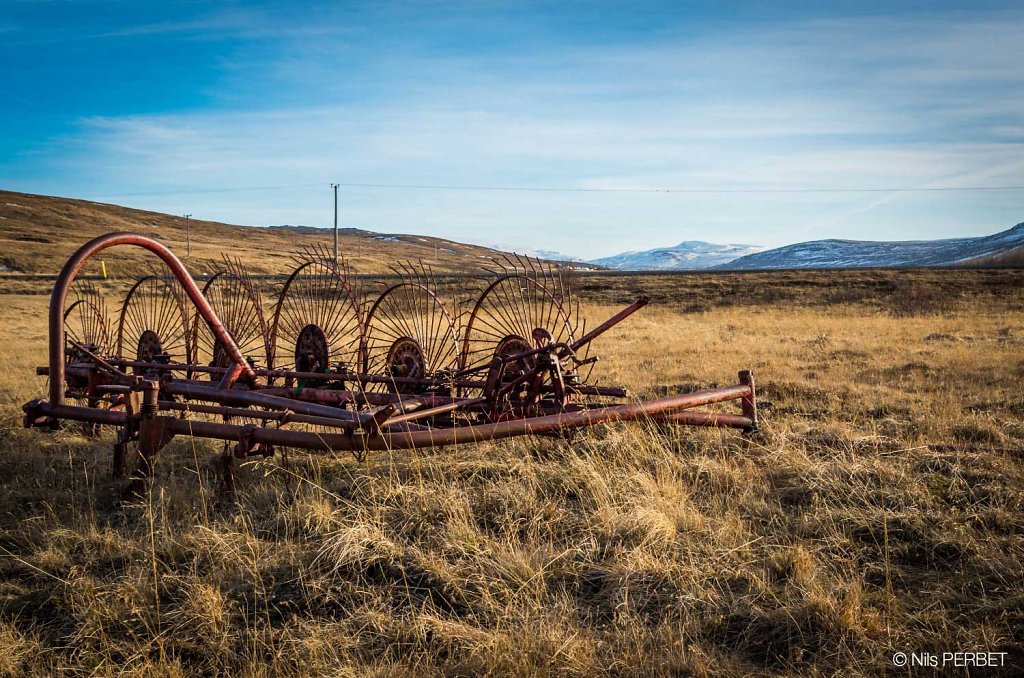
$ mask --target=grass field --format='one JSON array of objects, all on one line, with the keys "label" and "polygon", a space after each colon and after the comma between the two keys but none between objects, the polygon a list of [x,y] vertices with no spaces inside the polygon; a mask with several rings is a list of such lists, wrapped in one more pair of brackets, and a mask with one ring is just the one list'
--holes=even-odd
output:
[{"label": "grass field", "polygon": [[214,443],[180,438],[160,455],[153,492],[132,506],[114,502],[120,487],[109,480],[110,434],[95,442],[69,430],[51,434],[20,429],[20,404],[46,390],[32,369],[44,359],[46,297],[23,282],[0,284],[0,422],[0,675],[508,675],[906,675],[890,663],[893,652],[1006,651],[1003,670],[971,671],[972,676],[1024,671],[1024,275],[1019,271],[876,271],[583,277],[578,285],[596,321],[642,290],[657,302],[596,343],[603,383],[625,383],[640,398],[735,381],[738,368],[754,369],[761,398],[762,433],[751,440],[730,432],[623,424],[593,429],[570,446],[547,439],[520,439],[444,450],[372,455],[366,460],[299,454],[244,465],[236,507],[215,502]]}]

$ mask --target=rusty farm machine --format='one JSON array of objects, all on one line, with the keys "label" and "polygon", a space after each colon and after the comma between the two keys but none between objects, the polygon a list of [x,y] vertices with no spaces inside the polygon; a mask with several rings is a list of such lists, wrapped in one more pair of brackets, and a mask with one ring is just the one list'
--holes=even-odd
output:
[{"label": "rusty farm machine", "polygon": [[[594,384],[589,376],[598,358],[588,354],[592,341],[649,303],[643,297],[589,329],[582,322],[564,270],[531,259],[509,256],[477,279],[483,289],[473,301],[458,304],[439,292],[434,275],[423,265],[401,264],[370,294],[361,279],[324,249],[310,249],[297,258],[294,270],[275,295],[265,295],[237,262],[228,259],[199,285],[173,253],[157,240],[130,233],[112,233],[87,242],[65,264],[54,286],[49,305],[49,364],[37,370],[49,378],[48,398],[24,405],[26,426],[55,427],[62,421],[81,422],[88,433],[107,426],[117,430],[112,463],[115,477],[123,477],[134,460],[132,490],[138,492],[151,476],[155,454],[177,435],[224,440],[222,487],[231,492],[235,459],[272,454],[276,448],[353,452],[358,458],[370,451],[442,447],[523,435],[569,436],[573,431],[607,422],[641,419],[752,430],[757,426],[754,383],[749,371],[739,372],[738,384],[640,402],[628,400],[624,388]],[[89,258],[112,246],[144,247],[164,263],[159,273],[138,279],[112,314],[96,289],[74,279]],[[740,413],[705,412],[694,408],[728,400],[740,400]]]}]

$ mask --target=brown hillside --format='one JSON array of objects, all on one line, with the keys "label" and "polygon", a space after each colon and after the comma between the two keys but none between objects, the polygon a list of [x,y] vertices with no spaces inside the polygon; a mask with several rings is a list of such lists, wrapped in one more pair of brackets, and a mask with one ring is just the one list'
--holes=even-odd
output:
[{"label": "brown hillside", "polygon": [[993,255],[972,259],[964,263],[965,266],[978,267],[1011,268],[1020,268],[1024,267],[1024,247],[1018,247],[1008,251]]},{"label": "brown hillside", "polygon": [[[185,259],[185,221],[182,217],[82,200],[0,191],[0,272],[55,274],[77,247],[94,237],[111,231],[130,231],[157,237]],[[192,255],[185,261],[199,270],[205,262],[220,260],[223,253],[238,256],[252,273],[284,273],[291,269],[290,254],[305,246],[319,243],[332,246],[332,235],[329,229],[247,227],[192,219],[191,224]],[[422,260],[441,272],[474,270],[483,261],[498,254],[495,250],[423,236],[383,234],[350,230],[339,235],[339,248],[358,273],[385,273],[390,263],[400,259]],[[131,274],[147,266],[152,257],[130,248],[117,248],[102,256],[111,275]]]}]

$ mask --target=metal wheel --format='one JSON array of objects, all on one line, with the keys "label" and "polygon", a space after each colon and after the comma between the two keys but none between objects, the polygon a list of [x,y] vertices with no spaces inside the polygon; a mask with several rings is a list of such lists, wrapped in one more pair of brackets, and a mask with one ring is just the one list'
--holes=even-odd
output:
[{"label": "metal wheel", "polygon": [[108,354],[111,342],[111,336],[108,326],[106,306],[103,298],[95,288],[89,285],[81,285],[73,288],[75,299],[64,311],[65,353],[69,358],[81,350],[74,345],[77,344],[85,347],[92,353],[103,356]]},{"label": "metal wheel", "polygon": [[[323,248],[309,249],[297,262],[297,267],[285,284],[275,309],[272,333],[273,368],[277,369],[321,373],[338,370],[356,370],[363,363],[364,325],[359,293],[346,264],[334,264],[333,257]],[[321,381],[298,379],[299,386],[315,386]]]},{"label": "metal wheel", "polygon": [[[394,270],[403,278],[389,287],[375,300],[367,316],[365,360],[363,370],[369,374],[398,378],[423,378],[458,369],[460,362],[459,336],[451,313],[436,293],[431,273],[427,268],[408,265]],[[367,384],[367,389],[384,389],[397,393],[417,393],[420,389],[417,385],[397,380],[387,384]]]},{"label": "metal wheel", "polygon": [[[262,299],[249,277],[238,262],[225,259],[225,266],[213,275],[203,288],[203,293],[228,333],[234,340],[243,355],[265,366],[269,362],[270,348],[269,328],[264,316]],[[224,368],[231,366],[231,359],[220,341],[215,337],[198,313],[193,321],[191,342],[195,361],[199,365]],[[210,373],[210,380],[217,381],[221,375]]]},{"label": "metal wheel", "polygon": [[[563,272],[534,260],[518,256],[499,263],[500,268],[495,279],[488,285],[471,310],[466,324],[462,348],[462,369],[486,366],[496,356],[506,356],[524,352],[551,343],[571,343],[576,336],[579,319],[578,305],[572,298],[570,287]],[[529,357],[520,362],[530,362]]]},{"label": "metal wheel", "polygon": [[[193,359],[190,326],[190,316],[182,289],[171,281],[158,276],[147,276],[136,282],[127,294],[121,309],[118,326],[116,350],[117,355],[124,359],[144,362],[165,361],[188,364]],[[147,368],[133,367],[130,371],[135,374],[145,374]]]},{"label": "metal wheel", "polygon": [[[104,299],[93,286],[85,284],[73,288],[75,300],[64,310],[65,348],[65,362],[70,363],[81,361],[86,362],[90,360],[90,354],[104,356],[109,352],[111,339]],[[89,380],[68,375],[67,379],[68,391],[77,405],[88,407],[103,407],[103,401],[88,394]],[[81,422],[81,431],[88,436],[95,436],[99,434],[100,424]]]}]

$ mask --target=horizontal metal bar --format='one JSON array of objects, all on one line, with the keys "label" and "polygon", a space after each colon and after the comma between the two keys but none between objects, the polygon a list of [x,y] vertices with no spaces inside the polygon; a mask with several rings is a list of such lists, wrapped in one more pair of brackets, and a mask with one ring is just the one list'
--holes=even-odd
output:
[{"label": "horizontal metal bar", "polygon": [[276,410],[271,411],[246,408],[204,404],[200,403],[159,401],[160,411],[178,411],[188,413],[210,414],[228,417],[257,419],[277,422],[282,425],[294,422],[338,428],[349,428],[356,424],[353,421],[295,413],[290,411]]},{"label": "horizontal metal bar", "polygon": [[424,409],[419,409],[391,417],[384,423],[391,425],[407,422],[447,413],[466,408],[484,404],[489,401],[484,397],[479,398],[462,400]]},{"label": "horizontal metal bar", "polygon": [[[487,382],[480,380],[458,380],[452,381],[406,378],[395,378],[372,375],[310,373],[275,370],[255,369],[254,373],[258,376],[265,377],[328,381],[342,379],[364,383],[389,383],[425,386],[442,386],[467,389],[483,389]],[[160,363],[109,358],[108,362],[115,366],[180,372],[190,371],[202,374],[223,374],[226,370],[222,368],[181,363]],[[579,395],[623,398],[628,397],[628,389],[617,386],[575,385],[566,385],[566,392]],[[87,377],[96,367],[88,363],[71,363],[66,368],[67,374],[83,377]],[[36,366],[36,376],[49,376],[49,366]],[[265,387],[258,390],[269,390]]]},{"label": "horizontal metal bar", "polygon": [[658,420],[693,426],[723,427],[745,429],[754,429],[755,425],[752,419],[741,415],[698,411],[682,411],[670,415],[654,417]]},{"label": "horizontal metal bar", "polygon": [[256,405],[278,410],[290,410],[301,414],[321,416],[361,424],[368,416],[347,411],[339,408],[270,395],[256,391],[248,391],[196,385],[171,381],[162,385],[162,389],[173,395],[230,405]]},{"label": "horizontal metal bar", "polygon": [[738,385],[674,396],[640,403],[616,405],[567,413],[464,427],[397,432],[385,431],[380,435],[368,436],[331,433],[314,433],[206,422],[196,422],[173,419],[166,424],[175,433],[229,440],[238,440],[245,436],[256,442],[325,451],[384,450],[449,446],[503,438],[579,428],[618,421],[635,420],[647,417],[658,419],[683,410],[717,402],[740,399],[751,394],[749,386]]},{"label": "horizontal metal bar", "polygon": [[33,404],[33,413],[57,419],[63,419],[104,424],[118,425],[127,423],[130,417],[124,412],[105,409],[67,405],[55,405],[47,401],[39,401]]}]

